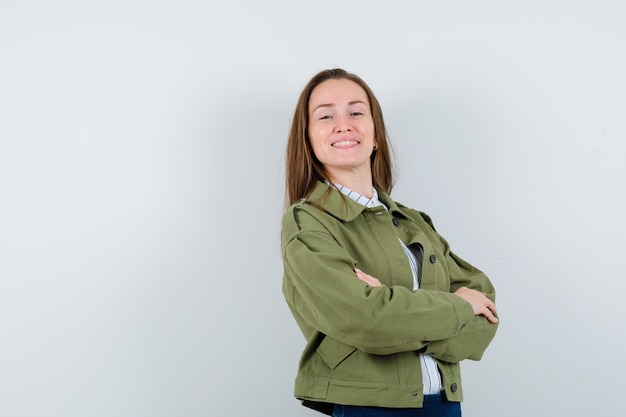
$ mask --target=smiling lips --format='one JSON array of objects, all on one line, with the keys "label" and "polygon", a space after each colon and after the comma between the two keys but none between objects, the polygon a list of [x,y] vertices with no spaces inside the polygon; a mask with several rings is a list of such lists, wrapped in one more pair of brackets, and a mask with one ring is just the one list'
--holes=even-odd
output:
[{"label": "smiling lips", "polygon": [[336,142],[335,142],[330,146],[337,147],[346,147],[360,144],[360,142],[356,140],[344,140]]}]

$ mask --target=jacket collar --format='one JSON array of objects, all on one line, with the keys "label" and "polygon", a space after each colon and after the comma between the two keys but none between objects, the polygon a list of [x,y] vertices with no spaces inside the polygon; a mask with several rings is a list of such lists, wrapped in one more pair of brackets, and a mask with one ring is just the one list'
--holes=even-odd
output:
[{"label": "jacket collar", "polygon": [[[343,221],[352,221],[367,208],[363,205],[358,203],[351,199],[346,197],[334,188],[329,186],[322,182],[318,181],[312,193],[306,200],[307,203],[317,207],[327,212],[333,216]],[[413,220],[410,216],[400,209],[397,203],[393,201],[389,195],[380,189],[376,188],[379,200],[385,205],[393,216],[398,216]],[[373,208],[368,210],[383,209],[382,208]]]}]

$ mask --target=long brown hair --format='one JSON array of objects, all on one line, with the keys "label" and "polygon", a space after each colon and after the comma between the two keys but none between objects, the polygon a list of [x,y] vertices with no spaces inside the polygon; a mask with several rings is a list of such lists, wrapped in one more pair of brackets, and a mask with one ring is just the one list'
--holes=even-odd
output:
[{"label": "long brown hair", "polygon": [[345,79],[355,82],[365,91],[368,97],[374,126],[374,142],[379,146],[371,155],[371,165],[373,185],[389,194],[393,187],[393,166],[391,156],[392,152],[385,127],[382,110],[378,101],[369,87],[361,78],[340,68],[323,70],[315,75],[308,83],[302,92],[298,100],[288,140],[286,154],[286,202],[289,206],[299,199],[310,195],[314,188],[317,181],[331,181],[321,162],[317,159],[313,151],[308,134],[309,112],[309,102],[312,91],[322,82],[332,79]]}]

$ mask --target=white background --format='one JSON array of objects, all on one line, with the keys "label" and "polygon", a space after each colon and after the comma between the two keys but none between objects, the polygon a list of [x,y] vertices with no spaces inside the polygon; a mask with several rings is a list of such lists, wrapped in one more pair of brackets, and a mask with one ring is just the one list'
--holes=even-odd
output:
[{"label": "white background", "polygon": [[0,417],[157,416],[314,416],[291,397],[297,361],[304,342],[282,298],[279,232],[283,203],[284,146],[297,97],[309,78],[321,69],[339,66],[363,76],[381,101],[399,165],[395,200],[428,212],[456,252],[485,271],[496,285],[502,327],[481,362],[464,363],[465,416],[617,415],[621,409],[626,368],[624,259],[626,150],[626,3],[618,0],[466,1],[228,1],[2,1],[0,8]]}]

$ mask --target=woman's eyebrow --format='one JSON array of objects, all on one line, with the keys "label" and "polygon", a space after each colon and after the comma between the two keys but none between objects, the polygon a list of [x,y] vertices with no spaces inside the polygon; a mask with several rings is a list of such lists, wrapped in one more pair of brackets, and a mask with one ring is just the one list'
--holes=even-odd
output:
[{"label": "woman's eyebrow", "polygon": [[[321,104],[315,107],[311,112],[314,112],[320,108],[324,108],[333,107],[336,105],[332,103],[323,103],[325,104]],[[348,102],[348,105],[362,104],[366,106],[368,104],[361,100],[355,100],[353,101]]]},{"label": "woman's eyebrow", "polygon": [[330,103],[329,103],[327,104],[321,104],[315,107],[311,112],[315,112],[317,110],[321,108],[325,108],[332,107],[335,105]]}]

